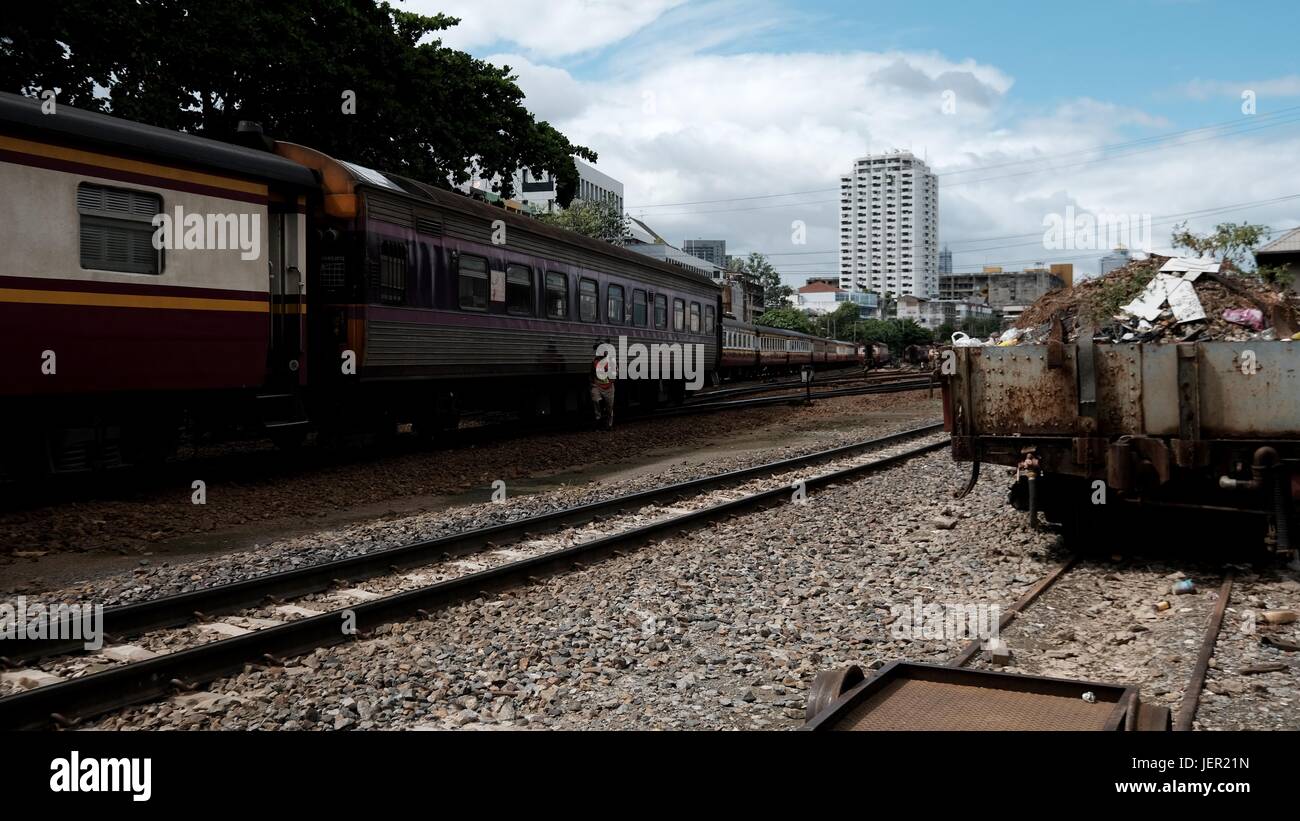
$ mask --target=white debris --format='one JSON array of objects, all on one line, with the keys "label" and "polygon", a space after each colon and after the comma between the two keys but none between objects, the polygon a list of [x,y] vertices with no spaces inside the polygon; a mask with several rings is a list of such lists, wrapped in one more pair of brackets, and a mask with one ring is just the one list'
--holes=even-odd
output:
[{"label": "white debris", "polygon": [[1194,276],[1190,279],[1165,273],[1159,273],[1151,281],[1141,295],[1120,309],[1147,322],[1156,320],[1162,312],[1167,303],[1179,323],[1203,320],[1206,316],[1193,286]]}]

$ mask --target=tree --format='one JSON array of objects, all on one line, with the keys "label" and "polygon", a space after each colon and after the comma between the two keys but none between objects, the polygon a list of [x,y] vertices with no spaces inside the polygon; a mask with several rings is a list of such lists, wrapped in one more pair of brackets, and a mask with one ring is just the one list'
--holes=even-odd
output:
[{"label": "tree", "polygon": [[961,331],[973,338],[985,339],[1002,331],[1002,321],[996,317],[967,317],[956,323],[945,323],[934,331],[933,338],[941,343],[949,343],[954,332]]},{"label": "tree", "polygon": [[931,332],[921,326],[912,319],[890,320],[898,327],[899,345],[900,349],[910,345],[921,345],[930,344],[934,338]]},{"label": "tree", "polygon": [[756,319],[756,324],[771,327],[813,334],[813,326],[804,312],[792,307],[782,307],[767,310]]},{"label": "tree", "polygon": [[594,162],[597,154],[573,143],[548,123],[536,121],[523,105],[524,96],[508,67],[497,67],[450,48],[431,37],[459,23],[454,17],[400,11],[380,0],[309,0],[297,3],[265,3],[258,0],[55,0],[44,4],[16,4],[0,17],[0,89],[36,96],[43,89],[57,90],[56,102],[218,139],[232,139],[238,120],[256,120],[275,139],[304,143],[341,159],[437,184],[469,182],[473,177],[500,178],[500,193],[510,197],[515,170],[549,171],[557,180],[557,200],[567,206],[577,188],[575,155]]},{"label": "tree", "polygon": [[1197,234],[1187,229],[1187,221],[1174,226],[1171,241],[1175,247],[1187,248],[1200,256],[1213,256],[1232,261],[1240,268],[1251,263],[1251,250],[1270,235],[1270,229],[1265,225],[1225,223],[1219,224],[1210,234]]},{"label": "tree", "polygon": [[539,219],[548,224],[574,231],[593,238],[620,245],[631,236],[629,220],[616,203],[603,200],[587,201],[582,200],[573,202],[569,207],[559,211],[540,215]]},{"label": "tree", "polygon": [[850,302],[843,302],[833,311],[817,317],[813,324],[817,335],[828,338],[851,339],[855,329],[860,320],[858,307],[856,303]]},{"label": "tree", "polygon": [[887,345],[892,349],[899,348],[899,332],[896,324],[888,320],[874,319],[868,319],[859,324],[858,329],[862,341],[868,344],[879,342]]},{"label": "tree", "polygon": [[793,293],[793,289],[783,284],[777,271],[763,254],[753,251],[745,258],[732,258],[728,268],[729,272],[746,274],[763,287],[763,305],[767,310],[785,307],[789,298]]}]

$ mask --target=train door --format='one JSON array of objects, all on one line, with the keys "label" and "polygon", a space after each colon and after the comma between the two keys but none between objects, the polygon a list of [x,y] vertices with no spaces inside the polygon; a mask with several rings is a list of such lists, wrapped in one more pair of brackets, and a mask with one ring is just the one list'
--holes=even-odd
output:
[{"label": "train door", "polygon": [[305,242],[303,216],[295,212],[273,211],[268,214],[268,256],[270,287],[270,378],[274,385],[284,388],[298,385],[303,379],[303,315],[305,311],[305,280],[303,273]]}]

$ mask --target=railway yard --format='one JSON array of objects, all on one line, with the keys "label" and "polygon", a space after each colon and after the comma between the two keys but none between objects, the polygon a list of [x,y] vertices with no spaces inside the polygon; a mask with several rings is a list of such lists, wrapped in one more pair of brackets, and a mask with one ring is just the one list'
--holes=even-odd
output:
[{"label": "railway yard", "polygon": [[[62,726],[108,729],[794,729],[803,725],[816,674],[856,664],[869,671],[899,659],[1135,686],[1144,704],[1164,706],[1195,729],[1293,729],[1300,724],[1300,629],[1271,615],[1300,607],[1300,576],[1280,560],[1230,562],[1140,531],[1115,534],[1104,544],[1070,545],[1005,504],[1012,468],[989,467],[969,495],[954,499],[971,471],[951,458],[939,397],[925,389],[630,421],[609,432],[548,430],[324,462],[306,451],[298,467],[257,475],[257,450],[191,459],[148,482],[75,490],[57,505],[19,504],[0,512],[0,524],[15,535],[1,561],[8,584],[0,600],[104,604],[106,647],[93,653],[38,642],[6,643],[0,721],[6,727]],[[915,603],[999,607],[1009,657],[992,660],[958,636],[901,635],[893,623]],[[210,468],[206,505],[193,505],[188,477]],[[1213,619],[1229,572],[1232,586],[1219,624]],[[340,613],[351,613],[356,631],[340,630]],[[491,500],[496,480],[504,482],[505,499]],[[1188,578],[1193,592],[1170,592]]]}]

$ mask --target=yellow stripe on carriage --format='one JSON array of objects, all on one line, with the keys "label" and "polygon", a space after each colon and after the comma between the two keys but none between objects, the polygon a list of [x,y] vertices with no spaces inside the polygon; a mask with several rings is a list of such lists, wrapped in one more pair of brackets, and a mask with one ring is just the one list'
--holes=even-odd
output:
[{"label": "yellow stripe on carriage", "polygon": [[183,170],[178,168],[122,158],[114,156],[0,135],[0,149],[36,156],[179,181],[267,197],[268,189],[266,185],[233,178]]},{"label": "yellow stripe on carriage", "polygon": [[267,301],[244,298],[211,298],[156,296],[132,294],[14,289],[0,289],[0,302],[6,303],[160,309],[247,312],[269,312],[269,305]]}]

